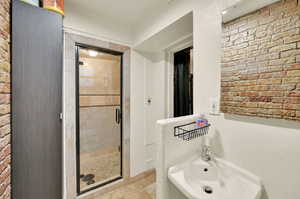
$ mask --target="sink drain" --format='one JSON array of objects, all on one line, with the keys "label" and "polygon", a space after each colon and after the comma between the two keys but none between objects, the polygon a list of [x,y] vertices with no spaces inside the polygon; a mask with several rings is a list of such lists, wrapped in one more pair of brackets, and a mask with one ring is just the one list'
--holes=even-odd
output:
[{"label": "sink drain", "polygon": [[203,189],[204,192],[208,194],[212,194],[213,193],[213,189],[212,188],[208,186],[204,186]]}]

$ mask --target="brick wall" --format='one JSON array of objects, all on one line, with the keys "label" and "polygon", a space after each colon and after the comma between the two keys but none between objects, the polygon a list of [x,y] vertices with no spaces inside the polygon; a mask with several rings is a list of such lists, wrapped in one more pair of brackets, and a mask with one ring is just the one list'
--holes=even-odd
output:
[{"label": "brick wall", "polygon": [[225,113],[281,119],[300,121],[300,6],[297,0],[284,0],[225,24],[223,24],[223,45],[221,95],[221,110]]},{"label": "brick wall", "polygon": [[10,116],[10,0],[0,0],[0,198],[2,199],[10,198],[10,172],[11,174],[10,163],[11,159],[10,152]]}]

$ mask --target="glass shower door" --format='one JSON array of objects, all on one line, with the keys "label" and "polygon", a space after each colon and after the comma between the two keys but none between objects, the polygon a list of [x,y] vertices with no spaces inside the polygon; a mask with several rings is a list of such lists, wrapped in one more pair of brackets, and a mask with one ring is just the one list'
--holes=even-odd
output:
[{"label": "glass shower door", "polygon": [[121,116],[121,74],[122,54],[100,50],[86,46],[78,46],[77,55],[77,83],[78,87],[77,92],[77,165],[77,188],[79,194],[114,181],[122,177],[122,171]]}]

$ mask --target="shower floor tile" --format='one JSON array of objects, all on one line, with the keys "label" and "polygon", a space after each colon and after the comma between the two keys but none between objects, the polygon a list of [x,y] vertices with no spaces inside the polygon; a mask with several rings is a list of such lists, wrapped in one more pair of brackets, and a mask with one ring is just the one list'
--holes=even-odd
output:
[{"label": "shower floor tile", "polygon": [[113,179],[115,179],[120,176],[120,152],[116,149],[111,149],[113,150],[108,150],[104,152],[100,152],[86,153],[80,155],[80,174],[85,176],[86,175],[91,174],[95,176],[92,180],[96,181],[93,184],[89,185],[81,178],[80,183],[81,190],[85,190]]}]

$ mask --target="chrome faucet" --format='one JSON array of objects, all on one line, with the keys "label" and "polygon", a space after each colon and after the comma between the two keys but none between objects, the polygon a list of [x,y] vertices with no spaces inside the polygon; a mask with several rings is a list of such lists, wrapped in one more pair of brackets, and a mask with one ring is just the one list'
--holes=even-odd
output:
[{"label": "chrome faucet", "polygon": [[203,145],[201,152],[201,158],[202,160],[207,162],[212,160],[212,154],[211,147],[206,145]]}]

